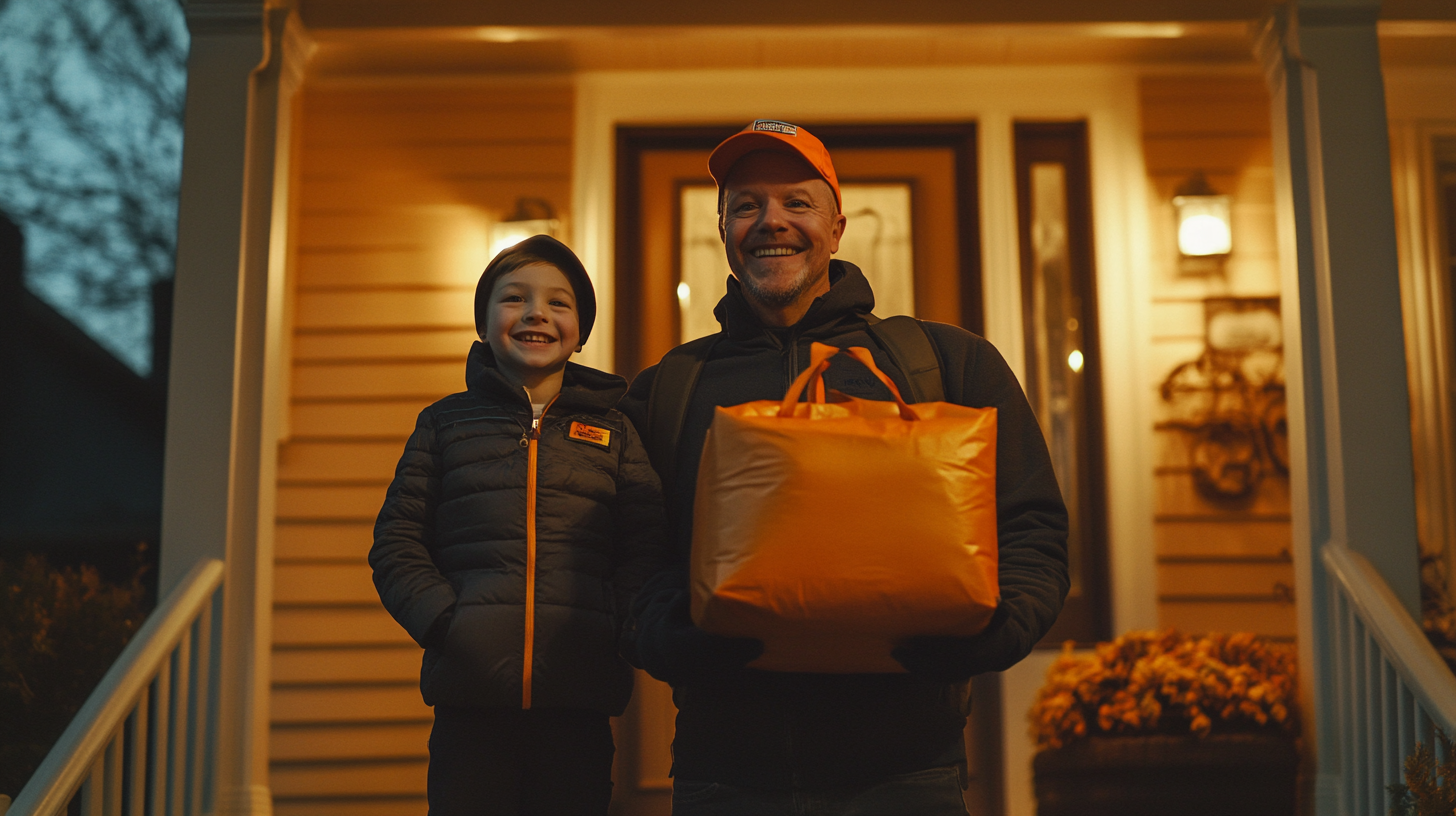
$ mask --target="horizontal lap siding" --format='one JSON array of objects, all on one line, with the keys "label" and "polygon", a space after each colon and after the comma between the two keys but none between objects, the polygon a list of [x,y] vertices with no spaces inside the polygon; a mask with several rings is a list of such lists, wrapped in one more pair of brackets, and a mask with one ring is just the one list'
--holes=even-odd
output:
[{"label": "horizontal lap siding", "polygon": [[473,339],[473,286],[488,257],[488,225],[512,213],[517,197],[545,198],[564,219],[569,199],[573,94],[567,83],[309,88],[302,116],[290,427],[291,437],[279,452],[269,778],[279,816],[358,816],[423,814],[431,712],[418,693],[420,650],[380,606],[366,559],[374,520],[403,445],[425,404],[464,387],[464,357]]},{"label": "horizontal lap siding", "polygon": [[[1149,175],[1153,218],[1154,283],[1147,387],[1160,421],[1172,418],[1156,388],[1178,364],[1198,358],[1203,349],[1203,299],[1214,295],[1273,297],[1279,295],[1269,101],[1261,79],[1235,76],[1199,77],[1148,77],[1141,85],[1144,157]],[[1292,639],[1296,630],[1290,550],[1289,481],[1282,473],[1267,473],[1251,496],[1239,501],[1212,501],[1195,490],[1187,431],[1165,426],[1154,430],[1156,456],[1154,517],[1160,625],[1192,632],[1245,631]],[[1180,274],[1171,199],[1178,187],[1199,170],[1217,191],[1231,195],[1234,248],[1220,275]]]}]

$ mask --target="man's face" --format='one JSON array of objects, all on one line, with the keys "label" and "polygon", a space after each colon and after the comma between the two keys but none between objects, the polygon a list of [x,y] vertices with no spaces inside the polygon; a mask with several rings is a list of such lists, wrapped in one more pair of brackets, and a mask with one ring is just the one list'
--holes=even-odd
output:
[{"label": "man's face", "polygon": [[755,150],[736,162],[724,183],[724,201],[720,231],[729,265],[750,299],[770,308],[784,308],[819,292],[825,285],[832,253],[836,252],[847,220],[838,211],[832,190],[807,162],[793,155]]}]

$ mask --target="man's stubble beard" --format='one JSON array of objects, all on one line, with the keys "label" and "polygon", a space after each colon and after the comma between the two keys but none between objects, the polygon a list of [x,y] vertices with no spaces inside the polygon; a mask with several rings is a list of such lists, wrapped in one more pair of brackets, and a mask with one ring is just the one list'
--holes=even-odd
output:
[{"label": "man's stubble beard", "polygon": [[[778,289],[765,286],[758,280],[746,275],[736,275],[746,294],[753,300],[768,308],[783,309],[796,303],[802,295],[812,287],[819,276],[806,271],[797,276],[788,286]],[[823,273],[827,276],[827,270]]]}]

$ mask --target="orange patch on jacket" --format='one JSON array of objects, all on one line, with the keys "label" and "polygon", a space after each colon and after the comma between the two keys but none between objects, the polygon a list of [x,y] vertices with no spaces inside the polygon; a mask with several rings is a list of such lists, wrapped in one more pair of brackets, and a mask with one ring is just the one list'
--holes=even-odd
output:
[{"label": "orange patch on jacket", "polygon": [[568,436],[573,439],[593,443],[605,447],[609,447],[611,431],[607,429],[599,428],[578,422],[572,422],[569,431]]}]

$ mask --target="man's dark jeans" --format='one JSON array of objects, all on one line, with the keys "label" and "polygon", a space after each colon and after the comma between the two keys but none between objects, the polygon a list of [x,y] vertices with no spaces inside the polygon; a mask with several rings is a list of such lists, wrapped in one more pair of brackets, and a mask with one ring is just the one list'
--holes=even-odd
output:
[{"label": "man's dark jeans", "polygon": [[868,786],[794,789],[762,789],[680,779],[673,781],[672,816],[889,816],[894,813],[909,816],[966,816],[959,769],[951,765],[888,777]]},{"label": "man's dark jeans", "polygon": [[612,789],[611,770],[614,748],[608,715],[596,712],[558,709],[482,709],[436,706],[434,725],[429,739],[430,758],[427,786],[430,816],[587,816],[607,814]]}]

